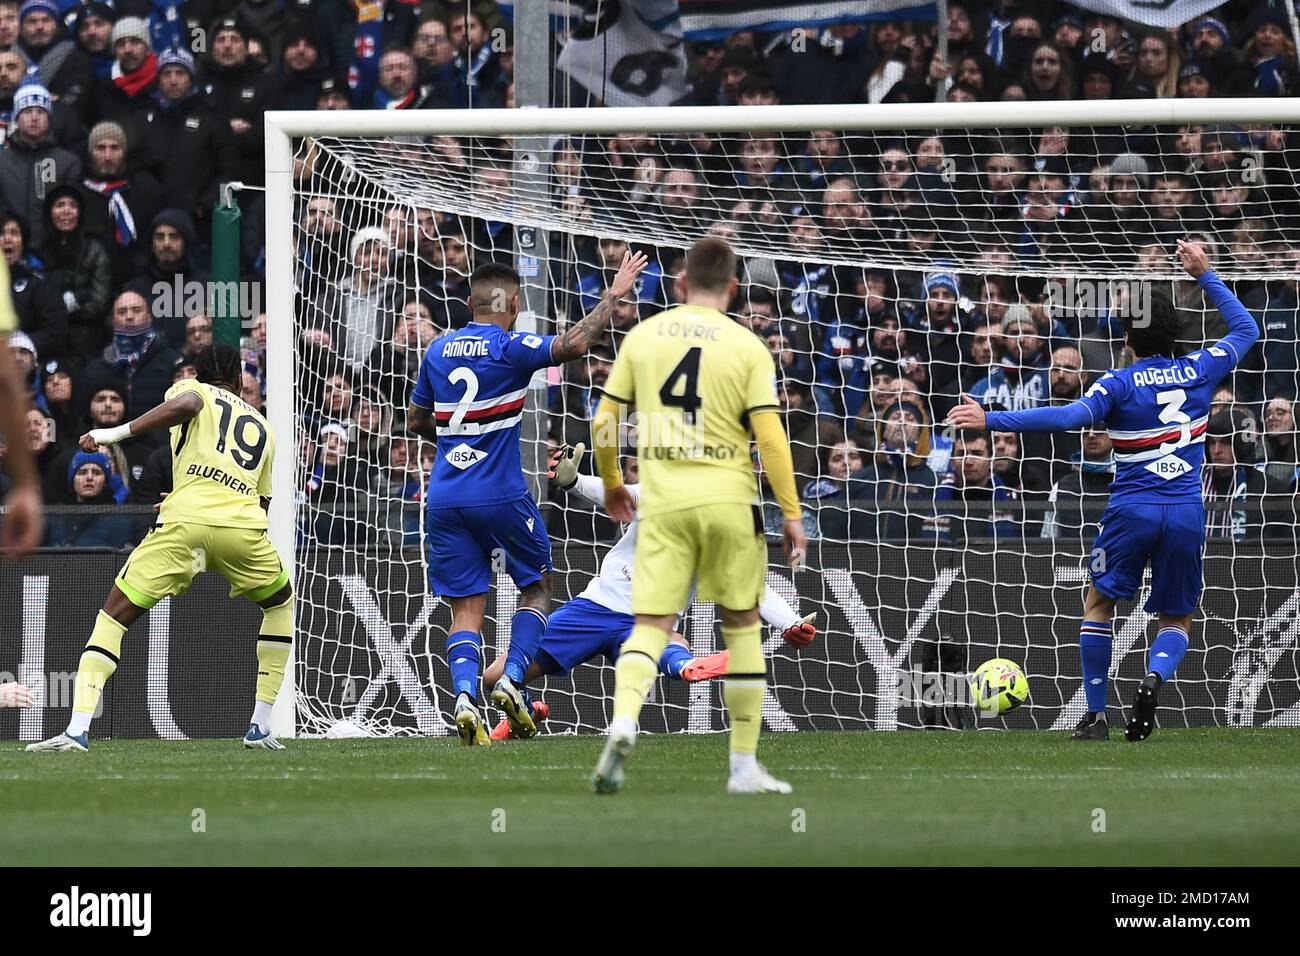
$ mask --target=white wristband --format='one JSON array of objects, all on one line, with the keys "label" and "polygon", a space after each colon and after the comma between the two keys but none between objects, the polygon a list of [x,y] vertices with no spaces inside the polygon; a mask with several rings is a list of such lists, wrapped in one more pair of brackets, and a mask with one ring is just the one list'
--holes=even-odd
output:
[{"label": "white wristband", "polygon": [[97,445],[114,445],[131,436],[130,422],[117,426],[90,430],[89,435]]}]

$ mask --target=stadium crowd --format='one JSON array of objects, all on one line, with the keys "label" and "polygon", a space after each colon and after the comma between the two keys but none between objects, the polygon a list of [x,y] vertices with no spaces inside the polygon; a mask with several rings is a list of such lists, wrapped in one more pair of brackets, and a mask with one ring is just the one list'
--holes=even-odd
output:
[{"label": "stadium crowd", "polygon": [[[1300,229],[1297,129],[1223,124],[932,133],[900,137],[837,134],[570,137],[556,141],[549,166],[555,205],[574,223],[616,215],[640,225],[653,261],[603,346],[551,378],[548,426],[551,447],[580,442],[625,330],[673,301],[685,244],[708,231],[774,254],[746,258],[734,314],[772,349],[810,535],[829,540],[952,542],[968,537],[1090,539],[1114,466],[1106,433],[953,437],[938,424],[963,391],[992,407],[1024,408],[1076,399],[1103,369],[1126,362],[1118,317],[1137,285],[1098,308],[1060,308],[1043,276],[1056,268],[1130,275],[1169,270],[1174,239],[1196,237],[1231,271],[1287,275],[1232,283],[1266,332],[1261,345],[1217,396],[1207,433],[1206,493],[1215,537],[1293,536],[1296,522],[1271,506],[1295,500],[1300,469],[1295,403],[1300,392],[1300,328],[1296,252]],[[212,211],[224,182],[244,182],[241,279],[264,281],[263,111],[514,106],[510,25],[494,3],[379,0],[0,1],[0,240],[22,329],[9,343],[31,382],[28,442],[44,471],[47,502],[75,506],[49,524],[48,545],[125,547],[138,539],[151,518],[114,515],[112,504],[153,505],[170,484],[169,449],[138,438],[92,455],[75,448],[84,428],[116,424],[154,405],[214,335],[211,310],[179,308],[178,291],[210,280]],[[304,537],[331,546],[412,542],[431,450],[403,432],[404,412],[424,348],[443,331],[467,323],[468,274],[485,260],[516,261],[513,228],[504,222],[340,197],[337,153],[308,142],[299,150],[296,236]],[[1175,30],[1153,30],[1060,3],[949,2],[946,59],[938,54],[935,23],[845,23],[814,32],[736,33],[719,42],[688,42],[685,105],[1294,96],[1297,54],[1284,8],[1235,0]],[[628,244],[595,231],[551,237],[551,315],[571,321],[596,303]],[[462,173],[469,198],[508,195],[513,187],[508,145],[436,139],[392,144]],[[243,399],[263,404],[267,316],[253,312],[245,322]],[[1224,331],[1192,283],[1164,284],[1189,316],[1184,345],[1190,350]],[[610,539],[616,530],[588,512],[553,507],[548,514],[557,536]],[[596,97],[557,71],[556,102],[597,104]],[[820,255],[882,263],[870,269],[817,262]]]}]

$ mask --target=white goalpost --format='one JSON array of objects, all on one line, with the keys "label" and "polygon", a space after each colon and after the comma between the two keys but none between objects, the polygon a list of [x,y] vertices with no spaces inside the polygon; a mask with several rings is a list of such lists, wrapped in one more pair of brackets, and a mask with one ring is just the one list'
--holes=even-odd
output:
[{"label": "white goalpost", "polygon": [[[1171,99],[1152,100],[591,109],[275,112],[266,114],[267,415],[278,441],[269,534],[290,568],[299,602],[293,659],[272,718],[276,735],[449,734],[445,604],[427,592],[422,541],[423,446],[401,427],[412,373],[430,336],[464,323],[465,277],[489,259],[513,264],[547,308],[520,317],[521,328],[554,332],[592,307],[625,244],[652,250],[652,267],[597,355],[535,379],[528,395],[524,458],[553,538],[556,605],[583,590],[618,533],[575,493],[546,488],[547,444],[579,440],[595,393],[628,325],[671,305],[684,249],[705,234],[726,236],[745,264],[734,315],[766,339],[775,357],[813,543],[808,566],[794,573],[772,561],[768,582],[800,612],[819,612],[818,641],[798,652],[769,632],[770,687],[763,714],[769,730],[1072,726],[1083,711],[1076,624],[1098,499],[1070,491],[1106,462],[1084,446],[995,440],[982,452],[943,433],[942,414],[965,391],[1016,405],[1063,400],[1122,356],[1115,317],[1165,293],[1185,312],[1189,348],[1213,336],[1215,316],[1166,252],[1175,234],[1207,240],[1217,272],[1270,316],[1294,303],[1300,234],[1300,100]],[[1221,407],[1248,417],[1256,434],[1233,445],[1242,482],[1212,505],[1206,596],[1187,659],[1164,702],[1185,725],[1300,725],[1298,529],[1280,465],[1295,443],[1300,319],[1269,331]],[[535,688],[553,712],[544,732],[603,731],[613,669],[598,660]],[[988,657],[1014,658],[1030,678],[1029,704],[997,721],[969,717],[966,675]],[[661,680],[646,717],[649,730],[704,732],[723,729],[720,689]],[[1113,702],[1130,698],[1150,629],[1139,599],[1117,618]],[[505,649],[516,593],[499,573],[486,624],[484,664]],[[697,654],[718,650],[714,609],[697,605],[681,623]],[[978,485],[955,494],[948,471],[955,455],[988,459]],[[1265,406],[1284,397],[1293,405],[1290,444],[1266,429]]]}]

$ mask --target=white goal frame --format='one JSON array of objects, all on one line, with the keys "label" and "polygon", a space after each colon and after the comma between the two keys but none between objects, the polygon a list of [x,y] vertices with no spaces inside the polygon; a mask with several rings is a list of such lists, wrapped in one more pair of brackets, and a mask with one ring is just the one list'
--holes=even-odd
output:
[{"label": "white goal frame", "polygon": [[[295,581],[295,442],[297,397],[293,361],[292,323],[282,318],[294,315],[293,200],[294,137],[536,135],[575,133],[665,133],[701,130],[723,133],[828,129],[855,131],[1099,126],[1104,125],[1210,123],[1300,123],[1300,98],[1205,98],[1089,101],[676,107],[670,108],[576,108],[391,111],[273,111],[265,114],[267,369],[267,417],[279,441],[280,453],[274,462],[269,534]],[[288,738],[296,734],[296,653],[298,641],[273,713],[273,732]],[[543,227],[546,223],[524,204],[514,214],[519,224]]]}]

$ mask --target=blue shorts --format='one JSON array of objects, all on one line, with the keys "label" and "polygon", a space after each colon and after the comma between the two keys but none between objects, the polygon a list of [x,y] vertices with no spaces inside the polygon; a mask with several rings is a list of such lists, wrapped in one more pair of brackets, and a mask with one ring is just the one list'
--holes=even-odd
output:
[{"label": "blue shorts", "polygon": [[565,604],[550,615],[536,659],[546,675],[566,673],[578,665],[600,654],[615,660],[623,643],[631,636],[636,617],[608,609],[585,598],[579,597]]},{"label": "blue shorts", "polygon": [[462,597],[487,592],[496,573],[505,570],[520,589],[535,583],[552,568],[549,538],[541,514],[530,495],[512,502],[491,505],[428,510],[425,522],[429,586],[436,595],[447,597]]},{"label": "blue shorts", "polygon": [[1092,548],[1090,571],[1093,583],[1102,594],[1113,599],[1131,599],[1139,590],[1146,565],[1150,562],[1152,574],[1151,596],[1145,605],[1146,612],[1179,616],[1191,614],[1198,605],[1203,583],[1203,550],[1205,538],[1206,513],[1202,502],[1163,504],[1128,504],[1108,507],[1101,518],[1100,531]]}]

